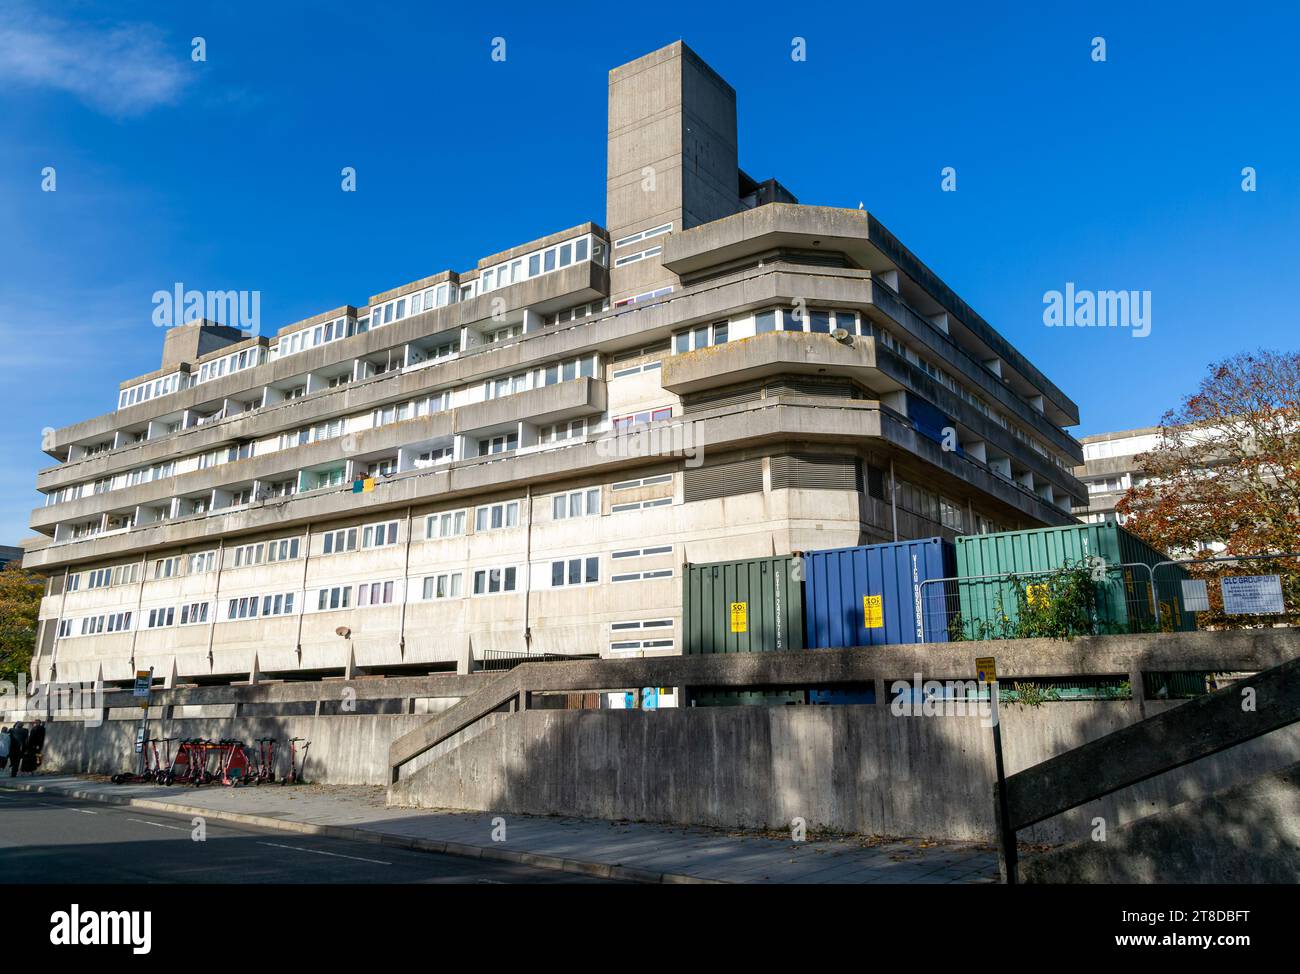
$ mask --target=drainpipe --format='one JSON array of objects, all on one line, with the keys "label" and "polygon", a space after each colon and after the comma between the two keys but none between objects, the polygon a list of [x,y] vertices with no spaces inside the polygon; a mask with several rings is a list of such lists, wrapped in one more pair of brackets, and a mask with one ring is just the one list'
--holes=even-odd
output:
[{"label": "drainpipe", "polygon": [[404,662],[405,650],[405,639],[404,634],[407,605],[409,598],[409,560],[412,538],[412,508],[408,506],[406,518],[406,540],[404,562],[403,588],[399,627],[399,647],[400,657]]},{"label": "drainpipe", "polygon": [[531,651],[530,606],[531,578],[531,535],[532,513],[531,482],[526,487],[525,503],[526,519],[526,552],[525,573],[525,588],[524,639],[526,653]]},{"label": "drainpipe", "polygon": [[898,539],[897,511],[896,496],[896,484],[894,464],[892,456],[890,462],[891,503],[893,530],[893,539],[896,543]]},{"label": "drainpipe", "polygon": [[131,653],[131,661],[130,665],[134,676],[135,666],[135,651],[139,629],[141,623],[140,616],[142,604],[147,560],[146,556],[142,554],[137,602],[132,630]]},{"label": "drainpipe", "polygon": [[217,575],[215,581],[212,620],[209,627],[208,648],[208,658],[210,671],[214,664],[214,658],[213,649],[216,623],[220,608],[220,585],[224,564],[224,537],[219,541],[219,547],[217,555]]},{"label": "drainpipe", "polygon": [[66,606],[70,568],[65,566],[64,584],[62,589],[60,607],[56,623],[56,634],[53,646],[48,681],[52,684],[55,680],[57,668],[57,654],[61,637],[61,626]]},{"label": "drainpipe", "polygon": [[297,625],[296,648],[297,662],[301,667],[302,657],[301,636],[303,621],[306,610],[306,585],[312,533],[310,523],[307,528],[303,556],[304,565],[302,578]]}]

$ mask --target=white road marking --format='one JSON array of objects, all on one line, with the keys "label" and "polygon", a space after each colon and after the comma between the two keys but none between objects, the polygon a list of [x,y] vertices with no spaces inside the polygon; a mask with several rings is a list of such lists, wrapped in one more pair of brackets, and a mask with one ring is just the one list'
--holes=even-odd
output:
[{"label": "white road marking", "polygon": [[328,856],[385,865],[390,865],[393,863],[384,861],[346,855],[324,851],[291,846],[267,842],[260,842],[257,844],[278,848],[317,854],[319,855]]},{"label": "white road marking", "polygon": [[145,820],[132,819],[126,819],[132,822],[179,831],[189,831],[188,828],[182,827],[156,822]]}]

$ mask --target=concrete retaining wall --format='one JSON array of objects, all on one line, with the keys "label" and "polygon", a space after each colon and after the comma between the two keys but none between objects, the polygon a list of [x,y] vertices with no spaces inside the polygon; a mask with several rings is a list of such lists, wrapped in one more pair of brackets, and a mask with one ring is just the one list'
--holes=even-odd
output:
[{"label": "concrete retaining wall", "polygon": [[[277,774],[288,774],[290,760],[288,738],[301,737],[311,740],[306,771],[308,781],[329,784],[387,784],[387,750],[394,738],[429,720],[426,715],[353,715],[153,720],[149,725],[149,736],[210,739],[235,738],[250,745],[258,737],[275,737]],[[135,720],[112,720],[94,728],[78,721],[62,720],[48,724],[42,771],[106,774],[135,770],[134,742],[139,723]]]},{"label": "concrete retaining wall", "polygon": [[1300,763],[1288,768],[1203,799],[1188,802],[1109,833],[1104,842],[1085,840],[1021,863],[1021,877],[1028,883],[1295,883],[1300,880]]},{"label": "concrete retaining wall", "polygon": [[[979,839],[994,838],[992,731],[979,716],[895,716],[888,705],[811,707],[733,707],[654,711],[527,711],[498,718],[493,726],[402,779],[390,788],[391,804],[743,827],[786,829],[796,816],[814,826],[852,833]],[[1086,837],[1100,814],[1113,829],[1147,814],[1289,764],[1300,751],[1300,727],[1260,739],[1080,807],[1020,833],[1021,841],[1060,842]],[[1017,771],[1141,719],[1137,702],[1050,702],[1038,708],[1002,707],[1003,733],[1008,774]],[[1147,711],[1172,705],[1147,701]]]}]

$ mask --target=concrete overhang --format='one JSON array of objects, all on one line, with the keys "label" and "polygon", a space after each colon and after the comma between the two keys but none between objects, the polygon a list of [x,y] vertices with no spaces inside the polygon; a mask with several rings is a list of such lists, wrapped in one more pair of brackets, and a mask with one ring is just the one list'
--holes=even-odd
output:
[{"label": "concrete overhang", "polygon": [[863,379],[876,375],[875,343],[873,339],[854,335],[842,343],[827,335],[776,331],[688,353],[665,357],[662,367],[662,384],[666,390],[679,395],[780,375],[813,375],[848,376]]},{"label": "concrete overhang", "polygon": [[[1083,496],[1082,487],[1068,469],[1055,465],[1016,439],[1012,434],[932,380],[889,349],[880,347],[873,338],[854,335],[841,342],[825,334],[776,331],[663,359],[662,380],[664,388],[679,395],[745,383],[779,375],[798,375],[854,378],[876,393],[897,389],[911,390],[923,385],[923,395],[948,413],[955,423],[1016,459],[1018,464],[1073,496]],[[1059,439],[1077,450],[1077,445],[1058,432]]]},{"label": "concrete overhang", "polygon": [[[594,261],[584,261],[540,277],[502,288],[465,302],[458,302],[409,317],[393,324],[245,370],[134,406],[106,414],[55,430],[44,439],[41,449],[56,457],[71,444],[107,436],[120,429],[202,404],[245,395],[254,389],[435,334],[490,319],[496,312],[506,313],[527,307],[543,313],[590,301],[608,294],[609,271]],[[482,354],[478,349],[467,354]]]},{"label": "concrete overhang", "polygon": [[1019,376],[1059,411],[1058,423],[1064,427],[1079,423],[1078,406],[942,281],[867,211],[782,203],[771,203],[667,236],[663,242],[662,264],[683,277],[780,249],[842,253],[861,268],[877,273],[895,269],[924,292],[935,307],[919,309],[925,314],[945,310],[988,355],[1002,360],[1008,373]]},{"label": "concrete overhang", "polygon": [[[322,522],[393,512],[410,506],[518,495],[526,483],[537,486],[646,465],[644,456],[615,457],[599,437],[592,437],[570,447],[467,460],[395,476],[370,494],[352,495],[350,487],[314,491],[249,506],[225,514],[219,512],[137,527],[128,531],[78,541],[29,547],[23,564],[31,570],[47,572],[145,552],[197,549],[217,535],[228,539]],[[1074,523],[1072,517],[970,459],[942,450],[936,443],[916,433],[909,423],[871,401],[836,401],[833,405],[800,397],[776,397],[759,402],[723,407],[661,424],[667,426],[693,423],[694,441],[714,453],[778,444],[836,443],[896,451],[900,457],[956,489],[964,485],[1023,517],[1047,524]]]}]

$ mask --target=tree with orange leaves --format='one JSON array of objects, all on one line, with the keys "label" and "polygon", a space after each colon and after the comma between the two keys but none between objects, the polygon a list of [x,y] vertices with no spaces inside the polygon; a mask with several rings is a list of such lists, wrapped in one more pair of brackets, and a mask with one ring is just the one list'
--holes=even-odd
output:
[{"label": "tree with orange leaves", "polygon": [[[1146,479],[1130,489],[1116,506],[1128,529],[1172,557],[1240,556],[1300,552],[1300,354],[1263,351],[1241,354],[1213,365],[1197,390],[1162,418],[1157,447],[1135,458]],[[1280,574],[1290,621],[1300,621],[1300,559],[1222,563],[1189,568],[1193,576],[1214,580],[1226,574]],[[1278,621],[1277,617],[1223,616],[1217,583],[1210,582],[1211,613],[1201,616],[1201,624],[1238,625]]]}]

